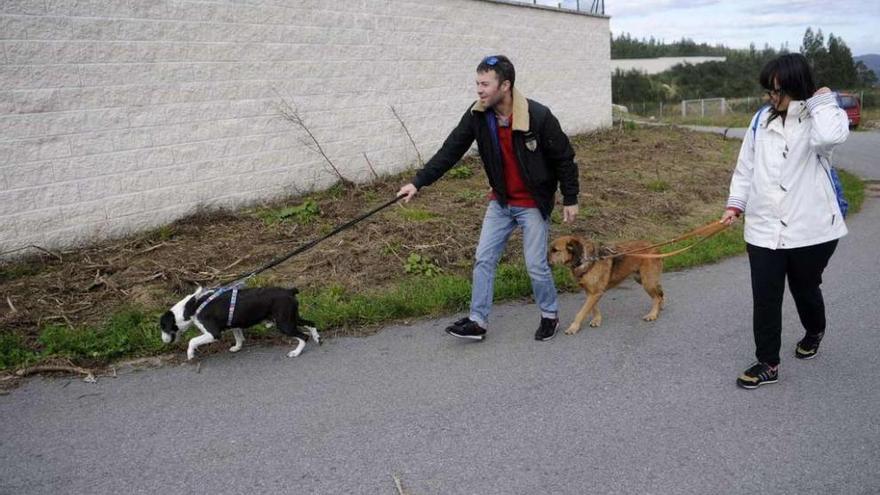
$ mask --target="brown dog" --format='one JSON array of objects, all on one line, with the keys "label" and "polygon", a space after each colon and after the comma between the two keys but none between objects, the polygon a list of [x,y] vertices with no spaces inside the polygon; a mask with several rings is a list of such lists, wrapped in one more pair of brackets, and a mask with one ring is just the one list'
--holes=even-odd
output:
[{"label": "brown dog", "polygon": [[[592,314],[591,327],[601,326],[602,318],[597,302],[607,290],[616,286],[630,275],[635,274],[635,280],[641,284],[652,299],[653,304],[650,312],[642,318],[646,321],[654,321],[658,317],[664,301],[664,296],[660,281],[662,270],[662,260],[625,255],[617,257],[601,259],[597,258],[647,247],[652,244],[646,241],[633,241],[610,246],[602,246],[577,236],[563,236],[552,242],[548,259],[551,264],[569,266],[577,282],[587,293],[587,300],[565,333],[571,335],[577,333],[587,315]],[[656,248],[637,252],[639,254],[654,254],[658,252]]]}]

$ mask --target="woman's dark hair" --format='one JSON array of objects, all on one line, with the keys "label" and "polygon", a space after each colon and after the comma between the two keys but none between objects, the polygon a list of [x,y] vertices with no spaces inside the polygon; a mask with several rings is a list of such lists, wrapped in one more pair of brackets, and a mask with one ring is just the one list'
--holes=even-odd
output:
[{"label": "woman's dark hair", "polygon": [[768,62],[761,71],[760,78],[760,85],[767,90],[775,90],[774,79],[778,84],[782,92],[788,95],[794,100],[805,100],[813,96],[817,88],[814,79],[809,63],[802,54],[793,53],[780,56]]},{"label": "woman's dark hair", "polygon": [[505,81],[510,81],[512,90],[515,80],[515,70],[511,61],[505,55],[492,55],[484,58],[480,63],[476,69],[477,73],[484,73],[489,71],[493,71],[496,73],[499,85]]},{"label": "woman's dark hair", "polygon": [[[817,89],[809,63],[803,55],[796,53],[792,53],[780,56],[768,62],[763,68],[760,74],[760,85],[767,90],[776,90],[775,84],[778,83],[780,93],[787,95],[794,100],[803,101],[813,96]],[[769,122],[781,114],[771,106]]]}]

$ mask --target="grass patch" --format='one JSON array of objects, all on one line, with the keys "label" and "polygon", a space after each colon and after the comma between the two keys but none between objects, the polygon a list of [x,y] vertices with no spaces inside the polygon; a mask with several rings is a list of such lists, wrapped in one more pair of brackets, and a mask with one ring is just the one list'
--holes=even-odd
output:
[{"label": "grass patch", "polygon": [[466,179],[472,177],[474,173],[473,169],[463,163],[459,163],[448,171],[446,175],[451,178],[460,179]]},{"label": "grass patch", "polygon": [[408,257],[404,265],[405,272],[410,274],[419,275],[427,277],[434,277],[440,274],[443,270],[431,259],[417,253],[411,253]]},{"label": "grass patch", "polygon": [[650,190],[654,192],[661,192],[665,191],[669,189],[669,185],[666,181],[660,180],[656,180],[648,183],[646,187]]},{"label": "grass patch", "polygon": [[[409,279],[388,290],[380,290],[357,293],[341,286],[333,286],[317,291],[309,291],[301,294],[302,311],[307,314],[322,328],[352,328],[365,325],[376,325],[407,318],[430,316],[467,309],[471,296],[471,279],[465,276],[444,274],[430,279],[420,278]],[[525,266],[501,263],[498,268],[494,288],[494,300],[498,302],[531,296],[531,284]],[[560,290],[571,290],[576,287],[568,269],[554,266],[554,277]]]},{"label": "grass patch", "polygon": [[477,190],[464,190],[456,192],[456,197],[461,200],[469,203],[478,201],[483,200],[486,196],[486,192]]},{"label": "grass patch", "polygon": [[320,209],[315,201],[307,200],[296,206],[288,206],[276,209],[266,208],[256,209],[253,214],[258,218],[262,220],[265,225],[273,225],[287,221],[293,221],[299,224],[307,224],[312,222],[320,216]]},{"label": "grass patch", "polygon": [[867,108],[862,107],[860,114],[860,125],[852,130],[856,131],[872,131],[880,129],[880,108]]},{"label": "grass patch", "polygon": [[414,222],[424,222],[438,217],[438,214],[425,210],[417,208],[402,208],[397,210],[399,215],[406,220]]},{"label": "grass patch", "polygon": [[51,358],[67,358],[86,364],[104,364],[125,356],[153,355],[165,350],[157,324],[159,311],[147,311],[136,308],[123,308],[111,316],[103,325],[96,327],[87,326],[75,328],[65,325],[50,324],[42,328],[37,339],[37,346],[26,346],[20,336],[12,334],[0,335],[0,369],[13,369]]},{"label": "grass patch", "polygon": [[26,346],[21,336],[13,334],[4,334],[0,336],[0,369],[16,368],[30,364],[38,359],[38,354]]},{"label": "grass patch", "polygon": [[[665,271],[676,271],[704,264],[713,263],[728,257],[744,253],[746,245],[743,239],[743,233],[742,220],[733,226],[706,240],[697,244],[691,249],[680,254],[663,259]],[[692,239],[662,247],[661,252],[670,252],[694,244]]]},{"label": "grass patch", "polygon": [[843,186],[844,196],[847,200],[849,204],[849,214],[856,213],[861,210],[865,196],[865,184],[860,178],[842,169],[837,169]]}]

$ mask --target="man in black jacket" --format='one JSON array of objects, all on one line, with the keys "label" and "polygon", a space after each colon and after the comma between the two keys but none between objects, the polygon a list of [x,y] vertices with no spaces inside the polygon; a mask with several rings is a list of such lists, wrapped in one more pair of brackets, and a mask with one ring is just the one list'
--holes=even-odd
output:
[{"label": "man in black jacket", "polygon": [[558,121],[547,107],[524,97],[514,88],[515,72],[513,65],[506,56],[488,56],[478,64],[476,82],[479,99],[470,106],[440,149],[417,174],[413,181],[400,189],[397,195],[405,195],[407,203],[421,188],[433,183],[461,159],[475,140],[492,190],[489,204],[483,222],[473,273],[473,283],[470,315],[450,325],[445,331],[457,337],[479,340],[484,339],[492,303],[495,271],[509,236],[517,226],[522,227],[525,259],[535,299],[541,311],[541,321],[535,336],[536,340],[545,341],[555,336],[558,326],[557,294],[546,254],[549,232],[549,218],[554,206],[557,187],[562,191],[564,221],[572,222],[577,214],[578,173],[573,150]]}]

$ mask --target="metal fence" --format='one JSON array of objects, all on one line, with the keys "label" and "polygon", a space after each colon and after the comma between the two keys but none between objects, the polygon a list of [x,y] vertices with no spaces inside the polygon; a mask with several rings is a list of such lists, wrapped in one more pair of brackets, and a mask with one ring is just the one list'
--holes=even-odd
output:
[{"label": "metal fence", "polygon": [[559,9],[572,10],[598,15],[605,15],[605,9],[604,0],[565,0],[561,1],[539,0],[512,0],[522,3],[527,3],[535,5],[550,7],[554,7]]},{"label": "metal fence", "polygon": [[[644,117],[655,118],[660,120],[695,119],[706,119],[743,114],[753,115],[766,102],[765,98],[754,96],[753,97],[731,98],[712,98],[685,100],[678,102],[646,101],[632,101],[619,104],[626,108],[628,113]],[[846,91],[859,97],[862,109],[875,109],[880,107],[880,90],[855,90]]]}]

